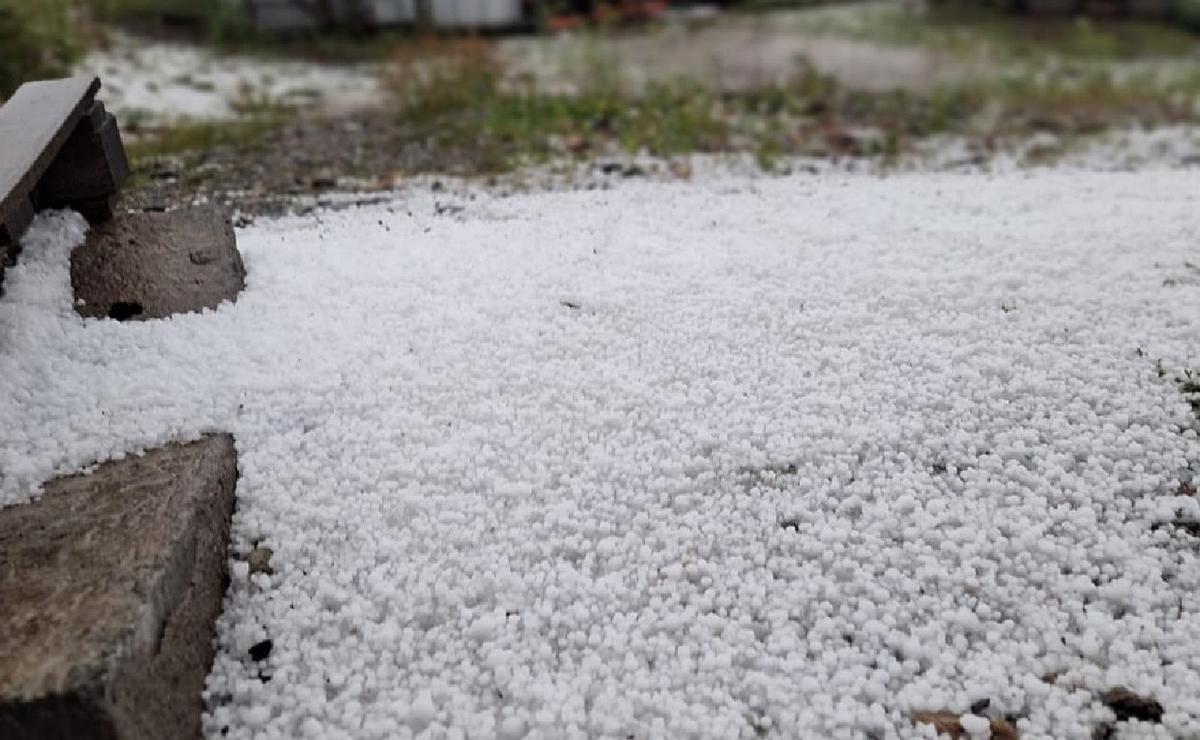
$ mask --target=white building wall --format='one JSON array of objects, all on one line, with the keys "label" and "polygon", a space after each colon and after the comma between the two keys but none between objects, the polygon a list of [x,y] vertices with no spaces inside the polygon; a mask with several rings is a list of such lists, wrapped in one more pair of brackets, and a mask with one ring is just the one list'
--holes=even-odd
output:
[{"label": "white building wall", "polygon": [[432,19],[435,26],[446,28],[492,28],[516,25],[522,21],[522,0],[432,0]]},{"label": "white building wall", "polygon": [[[430,0],[433,25],[437,27],[449,29],[477,29],[500,28],[518,25],[523,21],[522,0]],[[301,4],[293,0],[228,0],[232,3],[244,3],[250,7],[256,27],[269,31],[297,30],[315,27],[315,20],[301,9]],[[372,22],[380,26],[406,25],[416,21],[416,0],[365,0]],[[338,0],[334,11],[342,17],[346,17],[350,0]]]}]

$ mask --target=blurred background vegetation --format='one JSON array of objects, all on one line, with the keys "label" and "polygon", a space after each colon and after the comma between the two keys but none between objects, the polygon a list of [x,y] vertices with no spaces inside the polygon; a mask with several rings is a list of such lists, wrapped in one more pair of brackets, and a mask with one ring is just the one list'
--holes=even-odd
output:
[{"label": "blurred background vegetation", "polygon": [[76,4],[71,0],[0,0],[0,98],[6,97],[24,80],[65,75],[85,46]]},{"label": "blurred background vegetation", "polygon": [[[254,31],[240,0],[0,0],[0,99],[10,94],[21,81],[65,74],[88,48],[103,43],[105,28],[117,24],[131,27],[184,29],[196,39],[232,49],[271,47],[280,39]],[[1039,54],[1049,41],[1053,51],[1071,56],[1113,56],[1175,51],[1192,43],[1191,32],[1200,31],[1200,0],[1145,0],[1166,5],[1162,23],[1130,22],[1117,31],[1085,23],[1064,23],[1056,19],[1032,27],[1011,13],[1034,9],[1040,0],[934,0],[926,13],[900,13],[863,28],[839,28],[835,19],[826,30],[817,26],[813,31],[863,37],[873,42],[947,47],[988,45],[1009,54]],[[377,55],[385,46],[389,52],[394,36],[384,35],[386,43],[338,34],[311,33],[298,45],[294,36],[288,39],[294,48],[332,50],[331,56],[342,58]],[[746,12],[765,11],[785,7],[821,5],[820,0],[746,0],[719,3]],[[1140,0],[1107,3],[1118,8],[1136,5]],[[914,2],[896,1],[896,7],[915,6]],[[1087,10],[1088,0],[1078,0],[1077,7]],[[548,0],[541,8],[559,7],[553,0]],[[1173,34],[1164,30],[1168,25],[1178,30]],[[996,21],[1007,14],[1010,20]]]},{"label": "blurred background vegetation", "polygon": [[215,41],[249,33],[249,26],[235,4],[224,0],[0,0],[0,99],[7,97],[22,81],[66,75],[87,49],[103,42],[105,28],[108,24],[159,25],[165,19],[178,21],[194,32]]},{"label": "blurred background vegetation", "polygon": [[[862,157],[890,163],[922,146],[955,138],[964,145],[963,161],[983,160],[1019,139],[1023,158],[1036,163],[1062,156],[1090,136],[1114,130],[1198,126],[1200,115],[1200,0],[1070,0],[1078,12],[1041,13],[1038,3],[1064,6],[1061,0],[744,0],[696,14],[681,0],[678,14],[657,23],[578,26],[570,35],[431,33],[402,28],[371,32],[331,28],[272,35],[253,29],[241,0],[0,0],[0,100],[25,80],[65,75],[91,51],[83,66],[102,74],[108,95],[133,84],[121,74],[154,78],[142,105],[170,87],[216,96],[222,81],[208,60],[164,70],[161,56],[141,70],[115,63],[145,43],[161,42],[190,60],[220,58],[247,76],[246,90],[237,90],[236,117],[169,117],[115,106],[139,173],[234,181],[228,170],[253,166],[250,186],[265,178],[284,190],[316,168],[373,182],[396,172],[505,173],[538,163],[644,154],[664,158],[700,152],[749,154],[766,170],[787,168],[789,157]],[[286,98],[254,68],[262,61],[350,62],[342,67],[372,80],[370,110],[322,109],[319,95]],[[1153,20],[1136,15],[1134,3],[1158,4]],[[737,66],[750,72],[735,85],[721,75]],[[340,151],[353,151],[352,161],[329,161]],[[562,10],[571,4],[549,3],[541,7]],[[331,136],[346,146],[328,147]]]}]

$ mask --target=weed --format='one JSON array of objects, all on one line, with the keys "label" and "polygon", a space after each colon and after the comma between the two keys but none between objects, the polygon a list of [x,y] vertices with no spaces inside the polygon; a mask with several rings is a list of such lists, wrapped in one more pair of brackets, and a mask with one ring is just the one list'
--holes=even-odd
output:
[{"label": "weed", "polygon": [[[650,83],[634,94],[622,85],[617,63],[603,57],[600,45],[585,46],[573,91],[549,92],[507,74],[489,41],[478,39],[421,39],[399,46],[389,81],[399,114],[436,148],[467,152],[479,171],[508,170],[526,161],[558,156],[591,156],[608,151],[644,152],[665,157],[692,152],[750,152],[766,171],[791,155],[848,155],[880,157],[885,163],[908,151],[916,140],[943,133],[969,134],[984,142],[1041,130],[1063,135],[1064,141],[1029,152],[1028,162],[1052,161],[1068,150],[1071,137],[1125,122],[1156,123],[1195,120],[1194,102],[1200,95],[1200,69],[1181,67],[1166,75],[1155,65],[1122,69],[1082,61],[1060,62],[1042,69],[1022,66],[921,92],[869,92],[847,89],[800,58],[793,78],[782,84],[771,83],[746,91],[719,93],[701,82],[679,79]],[[1072,46],[1082,55],[1083,41]]]},{"label": "weed", "polygon": [[476,38],[449,41],[425,40],[399,53],[389,81],[400,115],[439,146],[472,149],[481,170],[506,170],[527,158],[542,158],[557,154],[585,154],[611,143],[630,151],[645,151],[662,156],[695,151],[719,151],[727,145],[728,127],[720,112],[721,100],[698,84],[686,82],[652,84],[639,96],[626,95],[612,79],[596,78],[575,95],[542,93],[531,84],[507,81],[489,43]]},{"label": "weed", "polygon": [[201,33],[211,42],[224,43],[253,36],[249,21],[240,4],[226,0],[82,0],[82,4],[87,5],[93,16],[99,20],[112,23],[147,22],[157,23],[166,20],[182,26],[188,26]]},{"label": "weed", "polygon": [[1200,394],[1200,374],[1194,372],[1190,369],[1184,369],[1181,376],[1177,378],[1181,391],[1186,394]]},{"label": "weed", "polygon": [[1200,43],[1189,31],[1157,23],[1124,20],[1105,22],[1085,18],[1061,18],[1005,13],[978,3],[933,3],[926,5],[896,3],[864,6],[860,8],[831,8],[811,13],[801,24],[809,31],[899,46],[916,46],[963,55],[975,55],[981,50],[999,60],[1038,61],[1051,57],[1079,60],[1123,61],[1194,54]]},{"label": "weed", "polygon": [[221,147],[231,147],[245,151],[260,145],[267,134],[285,122],[288,108],[259,101],[246,101],[243,116],[232,121],[185,120],[161,127],[145,128],[142,124],[126,125],[126,130],[132,135],[128,137],[127,148],[135,177],[143,175],[160,159],[200,152],[206,152]]}]

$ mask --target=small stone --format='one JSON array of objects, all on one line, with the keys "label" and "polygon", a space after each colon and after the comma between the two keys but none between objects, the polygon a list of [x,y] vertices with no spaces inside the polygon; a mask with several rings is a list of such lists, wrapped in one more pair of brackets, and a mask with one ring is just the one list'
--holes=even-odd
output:
[{"label": "small stone", "polygon": [[1146,722],[1157,723],[1161,722],[1164,710],[1161,704],[1152,697],[1137,694],[1124,687],[1115,687],[1101,694],[1101,701],[1116,714],[1118,721],[1134,719]]},{"label": "small stone", "polygon": [[[914,723],[932,725],[939,735],[945,734],[954,740],[965,738],[990,738],[994,740],[1019,740],[1020,736],[1015,727],[1004,719],[983,717],[951,711],[919,711],[911,715]],[[987,735],[973,735],[965,725],[971,725],[978,732],[982,732],[981,727],[975,720],[981,720],[986,723]]]},{"label": "small stone", "polygon": [[261,573],[269,575],[273,573],[270,560],[273,554],[273,550],[265,547],[255,547],[246,558],[249,565],[249,571],[252,575]]},{"label": "small stone", "polygon": [[259,662],[265,660],[270,656],[273,649],[273,642],[270,638],[259,642],[250,647],[248,652],[252,660]]}]

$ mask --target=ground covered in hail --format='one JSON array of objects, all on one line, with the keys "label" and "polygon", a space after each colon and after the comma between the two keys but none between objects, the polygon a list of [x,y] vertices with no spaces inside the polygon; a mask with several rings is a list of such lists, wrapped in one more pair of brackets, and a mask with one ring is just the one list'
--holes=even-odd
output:
[{"label": "ground covered in hail", "polygon": [[[205,732],[212,738],[558,738],[911,737],[934,732],[910,719],[915,710],[974,711],[1010,721],[1027,738],[1085,738],[1110,723],[1120,738],[1200,736],[1200,544],[1179,521],[1200,521],[1191,477],[1200,473],[1197,422],[1174,376],[1200,365],[1200,190],[1190,173],[1049,174],[1030,176],[834,176],[622,186],[614,190],[501,197],[400,194],[395,203],[257,224],[239,233],[249,284],[235,306],[158,322],[83,321],[72,313],[67,260],[85,227],[70,214],[40,216],[0,303],[0,502],[19,505],[46,479],[102,459],[211,430],[233,431],[241,454],[232,579],[206,696]],[[1159,702],[1162,721],[1117,720],[1099,696],[1118,685]],[[256,546],[273,549],[272,573],[249,573],[244,558]]]}]

